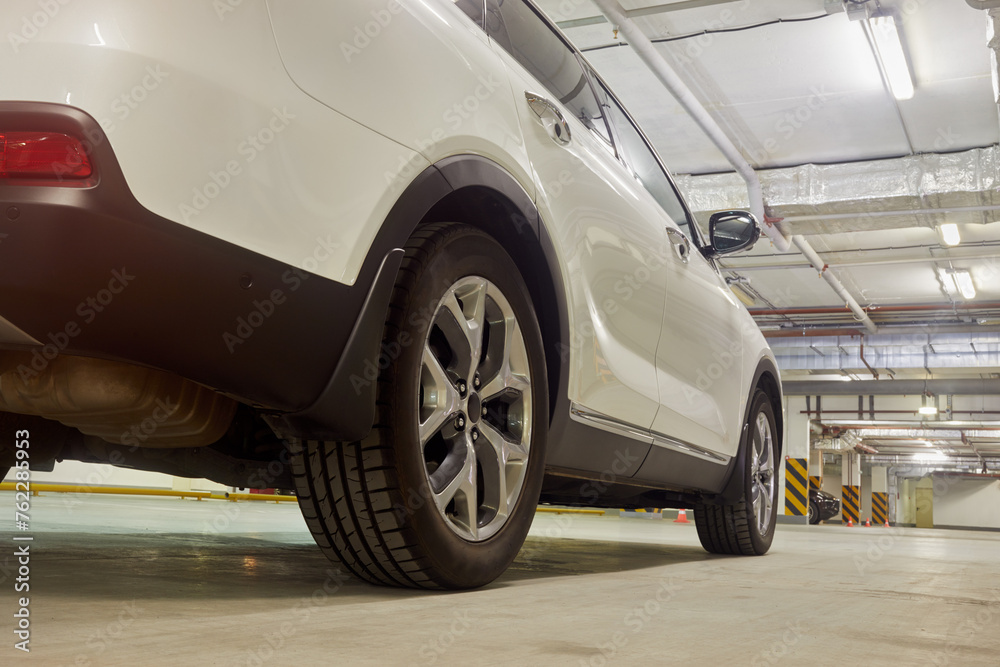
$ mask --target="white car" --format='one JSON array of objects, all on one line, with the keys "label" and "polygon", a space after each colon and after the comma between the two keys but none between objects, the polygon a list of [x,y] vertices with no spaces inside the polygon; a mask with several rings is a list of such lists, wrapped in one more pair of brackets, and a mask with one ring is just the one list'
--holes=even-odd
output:
[{"label": "white car", "polygon": [[[33,468],[72,458],[210,479],[239,487],[295,488],[309,528],[324,551],[358,576],[373,583],[444,589],[482,586],[500,575],[519,552],[539,502],[594,507],[684,507],[692,509],[704,548],[716,553],[764,554],[773,538],[782,429],[781,388],[774,356],[746,310],[729,290],[714,260],[752,245],[760,233],[752,216],[738,211],[715,214],[706,240],[650,144],[604,82],[541,12],[527,0],[232,0],[138,3],[127,0],[12,0],[2,9],[0,103],[0,431],[30,430]],[[0,464],[29,466],[5,448]]]}]

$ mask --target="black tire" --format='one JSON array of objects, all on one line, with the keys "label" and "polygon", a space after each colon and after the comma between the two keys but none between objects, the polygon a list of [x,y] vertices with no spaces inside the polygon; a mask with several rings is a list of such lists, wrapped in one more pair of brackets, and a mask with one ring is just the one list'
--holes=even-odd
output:
[{"label": "black tire", "polygon": [[[762,555],[767,552],[773,539],[777,512],[777,476],[778,436],[773,409],[769,399],[763,391],[757,389],[752,397],[748,421],[744,430],[744,440],[741,444],[744,454],[744,493],[738,502],[730,505],[703,505],[695,508],[694,515],[699,538],[704,548],[711,553],[737,555]],[[762,478],[755,481],[754,474],[755,451],[766,451],[770,465],[769,485],[764,485]],[[755,507],[754,488],[767,488],[766,497],[770,498],[770,513],[761,505]],[[757,427],[759,418],[766,420],[769,437],[764,438]],[[758,514],[764,515],[764,520],[758,520]]]},{"label": "black tire", "polygon": [[[297,497],[310,531],[327,556],[365,581],[377,584],[436,589],[467,589],[485,585],[504,572],[521,548],[535,513],[543,477],[548,416],[548,393],[541,336],[530,295],[512,259],[493,238],[469,226],[451,223],[422,227],[410,239],[389,307],[379,366],[376,422],[369,436],[360,442],[292,442],[290,446]],[[517,362],[529,369],[530,389],[503,389],[503,398],[488,399],[485,392],[508,386],[512,373],[498,372],[493,381],[466,390],[463,416],[469,420],[466,441],[456,419],[446,422],[421,446],[420,425],[429,392],[438,398],[444,391],[427,392],[425,345],[431,350],[444,322],[439,318],[446,294],[456,298],[460,311],[466,297],[483,304],[482,355],[467,364],[487,375],[496,340],[517,340]],[[489,526],[497,529],[486,538],[478,534],[481,511],[489,516],[479,492],[490,493],[485,475],[493,474],[484,459],[496,455],[493,434],[518,426],[529,439],[514,478],[522,480],[519,494],[507,488],[512,479],[502,463],[493,481],[502,476],[509,510],[505,518],[496,510]],[[460,456],[477,481],[458,488],[450,504],[440,510],[434,499],[432,475],[455,470],[448,457]],[[456,503],[475,495],[476,502],[462,502],[476,527],[471,540],[461,536]],[[495,319],[488,309],[498,312],[495,287],[516,324],[513,335],[496,333],[509,319]],[[485,279],[482,296],[461,296],[456,286],[464,281]],[[452,364],[439,361],[439,368],[451,376]],[[431,409],[432,416],[447,413],[436,403]],[[469,480],[468,473],[455,475],[454,480]],[[457,392],[461,382],[456,380],[448,392]],[[503,374],[509,379],[497,385],[495,378]]]},{"label": "black tire", "polygon": [[815,525],[820,523],[820,514],[818,508],[814,502],[810,502],[808,510],[808,520],[809,524]]}]

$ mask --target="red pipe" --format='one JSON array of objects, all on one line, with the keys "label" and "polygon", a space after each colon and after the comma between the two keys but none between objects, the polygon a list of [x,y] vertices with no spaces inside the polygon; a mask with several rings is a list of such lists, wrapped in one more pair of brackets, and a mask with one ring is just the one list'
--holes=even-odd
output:
[{"label": "red pipe", "polygon": [[[899,306],[870,306],[864,309],[867,313],[892,312],[929,311],[974,310],[1000,309],[1000,302],[989,302],[985,303],[937,304],[919,304]],[[759,309],[749,309],[750,315],[757,316],[841,314],[850,311],[845,307],[822,307],[818,308]]]},{"label": "red pipe", "polygon": [[804,337],[823,336],[862,336],[864,332],[859,329],[845,329],[821,329],[799,330],[786,330],[764,331],[763,335],[767,338]]}]

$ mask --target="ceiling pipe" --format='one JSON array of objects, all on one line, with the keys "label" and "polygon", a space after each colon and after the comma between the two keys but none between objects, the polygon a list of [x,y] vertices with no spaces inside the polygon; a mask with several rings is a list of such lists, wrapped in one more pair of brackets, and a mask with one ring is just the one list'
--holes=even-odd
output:
[{"label": "ceiling pipe", "polygon": [[829,328],[803,329],[767,330],[763,331],[764,337],[769,339],[774,338],[798,338],[811,337],[840,336],[863,336],[865,332],[859,327],[854,328]]},{"label": "ceiling pipe", "polygon": [[877,333],[878,329],[853,297],[833,274],[827,271],[827,266],[802,235],[796,235],[789,239],[768,219],[765,212],[762,187],[758,175],[739,150],[674,70],[665,60],[653,44],[628,16],[617,0],[593,0],[611,24],[619,30],[639,57],[697,123],[733,166],[746,183],[749,197],[751,211],[760,223],[763,230],[779,252],[787,252],[794,244],[826,281],[844,301],[862,325],[872,333]]},{"label": "ceiling pipe", "polygon": [[786,216],[783,220],[789,222],[824,221],[846,219],[915,216],[931,216],[938,217],[944,214],[975,212],[991,212],[1000,210],[1000,205],[984,205],[982,206],[961,206],[915,209],[867,211],[863,213],[843,213],[796,215]]},{"label": "ceiling pipe", "polygon": [[854,314],[856,320],[872,333],[878,333],[878,328],[865,311],[841,283],[838,278],[828,271],[828,267],[802,235],[795,235],[791,238],[795,245],[817,270],[826,281],[843,300],[847,306]]},{"label": "ceiling pipe", "polygon": [[[832,268],[869,267],[904,264],[922,264],[946,261],[961,261],[985,259],[997,259],[998,252],[994,251],[987,253],[950,253],[946,255],[917,257],[893,259],[875,259],[868,261],[856,261],[852,262],[838,261],[831,261],[827,264]],[[759,270],[777,270],[810,268],[811,264],[793,263],[767,264],[733,264],[733,257],[720,267],[724,270],[735,273]],[[863,249],[842,249],[830,252],[840,255],[848,253],[869,252]],[[756,255],[745,259],[757,259],[773,255]]]},{"label": "ceiling pipe", "polygon": [[[987,302],[983,303],[929,304],[921,304],[897,306],[868,307],[867,312],[874,313],[933,311],[976,310],[1000,309],[1000,302]],[[749,309],[750,314],[754,316],[785,316],[808,315],[830,315],[843,314],[844,309],[832,307],[818,307],[816,308],[762,309]]]},{"label": "ceiling pipe", "polygon": [[762,187],[758,175],[726,134],[674,70],[664,59],[653,44],[628,16],[617,0],[595,0],[595,4],[613,26],[620,30],[634,51],[660,81],[666,87],[733,166],[747,184],[751,211],[760,223],[763,231],[772,241],[779,252],[787,252],[790,248],[790,241],[773,224],[769,223],[764,208]]},{"label": "ceiling pipe", "polygon": [[[820,396],[825,395],[920,395],[926,390],[939,395],[981,395],[1000,394],[1000,380],[992,379],[937,379],[933,380],[883,380],[879,381],[869,380],[844,382],[840,381],[784,381],[782,386],[784,395]],[[910,425],[914,422],[903,422]]]},{"label": "ceiling pipe", "polygon": [[[1000,331],[1000,327],[990,324],[978,325],[941,324],[941,321],[927,320],[929,321],[910,321],[903,323],[883,323],[880,327],[880,333],[907,335],[925,335],[929,333],[952,334],[973,334],[992,333]],[[834,328],[838,323],[828,322],[824,324],[810,325],[797,325],[793,327],[772,329],[777,323],[759,323],[765,338],[794,338],[805,339],[821,336],[860,336],[866,334],[861,326],[852,327],[844,325]]]},{"label": "ceiling pipe", "polygon": [[966,429],[989,430],[1000,430],[1000,421],[960,421],[956,420],[946,421],[921,421],[913,420],[909,421],[891,420],[862,420],[820,419],[824,426],[836,426],[856,430],[876,428],[914,428],[918,425],[920,430],[947,430]]},{"label": "ceiling pipe", "polygon": [[[733,3],[738,0],[683,0],[681,1],[628,10],[624,14],[630,18],[641,16],[646,16],[682,10],[696,9],[716,5]],[[577,19],[572,19],[558,22],[557,25],[562,29],[581,27],[604,23],[608,20],[605,16],[591,16]]]}]

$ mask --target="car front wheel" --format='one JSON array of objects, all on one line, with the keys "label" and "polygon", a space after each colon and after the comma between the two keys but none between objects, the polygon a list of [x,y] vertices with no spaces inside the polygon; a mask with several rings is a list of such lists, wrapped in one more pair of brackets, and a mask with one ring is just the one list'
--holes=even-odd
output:
[{"label": "car front wheel", "polygon": [[390,305],[379,364],[376,422],[369,436],[361,442],[292,442],[293,468],[299,502],[311,532],[327,554],[362,579],[373,583],[423,588],[461,589],[482,586],[499,576],[513,560],[527,535],[541,488],[548,417],[548,394],[541,336],[529,294],[514,262],[494,239],[471,227],[459,224],[438,224],[419,229],[409,242]]},{"label": "car front wheel", "polygon": [[711,553],[741,555],[764,555],[768,550],[773,540],[776,518],[778,481],[776,471],[778,449],[776,422],[770,400],[764,392],[758,389],[753,395],[744,437],[744,469],[733,474],[744,474],[743,494],[738,502],[728,505],[703,505],[695,508],[695,520],[700,541],[705,549]]}]

